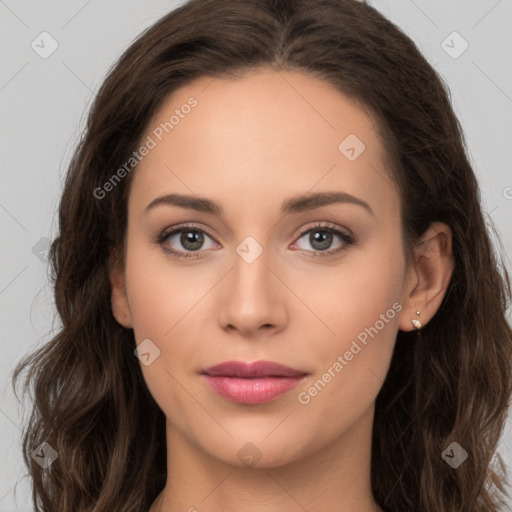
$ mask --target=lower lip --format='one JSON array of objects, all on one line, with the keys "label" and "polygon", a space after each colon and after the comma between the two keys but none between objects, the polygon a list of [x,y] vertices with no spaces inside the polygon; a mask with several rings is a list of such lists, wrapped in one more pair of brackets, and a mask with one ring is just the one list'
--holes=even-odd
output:
[{"label": "lower lip", "polygon": [[289,391],[297,386],[304,376],[296,377],[272,377],[250,378],[241,378],[221,376],[205,376],[208,384],[212,389],[223,397],[233,402],[247,404],[260,404],[269,402]]}]

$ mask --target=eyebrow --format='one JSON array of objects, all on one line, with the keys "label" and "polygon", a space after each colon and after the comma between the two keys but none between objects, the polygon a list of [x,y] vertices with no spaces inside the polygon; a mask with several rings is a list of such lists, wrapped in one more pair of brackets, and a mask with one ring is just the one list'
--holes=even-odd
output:
[{"label": "eyebrow", "polygon": [[[286,199],[281,206],[281,212],[284,214],[293,214],[300,213],[336,203],[346,203],[358,205],[364,208],[370,215],[376,215],[369,205],[364,201],[352,195],[342,192],[321,192],[317,193],[308,193]],[[190,209],[200,212],[213,214],[219,216],[223,216],[223,209],[219,204],[207,198],[189,195],[175,194],[170,194],[155,198],[146,208],[145,213],[158,206],[163,205],[177,206],[186,209]]]}]

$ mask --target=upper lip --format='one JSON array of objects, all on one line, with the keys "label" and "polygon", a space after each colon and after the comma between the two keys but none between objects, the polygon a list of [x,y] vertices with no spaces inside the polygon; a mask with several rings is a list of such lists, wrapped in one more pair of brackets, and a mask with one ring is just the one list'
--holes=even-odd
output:
[{"label": "upper lip", "polygon": [[274,362],[262,360],[250,363],[239,361],[228,361],[206,368],[202,373],[209,376],[221,376],[245,378],[270,377],[298,377],[306,375],[308,373]]}]

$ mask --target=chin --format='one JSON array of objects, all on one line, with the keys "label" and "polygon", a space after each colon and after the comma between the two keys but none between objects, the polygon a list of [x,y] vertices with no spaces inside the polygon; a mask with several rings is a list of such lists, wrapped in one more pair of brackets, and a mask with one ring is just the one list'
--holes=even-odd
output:
[{"label": "chin", "polygon": [[296,441],[289,437],[286,445],[281,439],[270,440],[265,438],[266,434],[258,436],[250,436],[244,437],[242,441],[242,436],[237,436],[236,440],[230,440],[223,447],[217,443],[209,449],[211,447],[203,446],[204,450],[209,452],[211,456],[220,461],[231,466],[239,468],[252,468],[263,469],[274,468],[284,466],[298,460],[304,456],[306,451],[304,448],[305,444],[304,440],[298,440]]}]

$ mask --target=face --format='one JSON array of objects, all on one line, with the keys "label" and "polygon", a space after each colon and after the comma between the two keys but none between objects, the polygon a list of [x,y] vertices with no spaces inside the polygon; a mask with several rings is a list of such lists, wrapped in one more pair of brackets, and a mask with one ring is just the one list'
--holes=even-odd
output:
[{"label": "face", "polygon": [[[167,419],[168,431],[204,454],[238,466],[248,457],[258,458],[260,467],[282,465],[318,451],[346,435],[372,409],[389,365],[407,294],[408,273],[402,244],[399,196],[385,167],[385,153],[373,120],[350,100],[329,85],[304,74],[260,69],[235,80],[204,78],[190,84],[173,94],[154,117],[143,139],[149,149],[134,173],[128,204],[128,222],[123,285],[113,292],[115,317],[127,327],[132,327],[137,345],[144,343],[142,370],[149,389]],[[284,365],[294,372],[265,363],[249,367],[249,363],[263,361]],[[237,361],[216,369],[212,366]]]}]

